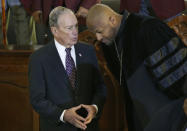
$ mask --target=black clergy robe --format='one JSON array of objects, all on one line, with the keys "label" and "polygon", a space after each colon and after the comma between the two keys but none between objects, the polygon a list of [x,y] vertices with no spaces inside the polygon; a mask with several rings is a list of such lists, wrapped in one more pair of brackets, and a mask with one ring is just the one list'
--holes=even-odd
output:
[{"label": "black clergy robe", "polygon": [[[125,92],[125,97],[127,110],[126,115],[127,115],[128,127],[130,131],[140,131],[144,129],[155,116],[155,114],[171,103],[184,96],[183,89],[184,79],[186,79],[186,70],[187,66],[186,61],[187,57],[186,52],[186,48],[180,39],[173,30],[168,27],[165,23],[152,17],[143,16],[136,14],[130,14],[129,17],[126,11],[123,16],[122,22],[115,41],[117,43],[119,55],[123,56],[121,60],[122,62],[123,77],[122,80],[124,80],[123,85]],[[119,72],[120,69],[116,67],[112,68],[112,72]],[[116,55],[111,56],[115,59],[117,59]],[[105,54],[110,53],[105,50]]]},{"label": "black clergy robe", "polygon": [[186,125],[187,123],[187,117],[184,113],[183,108],[180,107],[183,107],[184,99],[181,98],[181,99],[176,100],[165,106],[157,112],[154,116],[154,117],[145,128],[144,131],[186,131],[187,127]]}]

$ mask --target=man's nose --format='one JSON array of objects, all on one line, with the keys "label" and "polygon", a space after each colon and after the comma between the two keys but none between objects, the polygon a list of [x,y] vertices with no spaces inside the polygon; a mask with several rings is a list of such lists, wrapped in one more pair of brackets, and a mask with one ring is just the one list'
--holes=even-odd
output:
[{"label": "man's nose", "polygon": [[96,32],[96,37],[98,41],[101,41],[103,37],[102,36],[101,34],[97,33]]},{"label": "man's nose", "polygon": [[78,33],[78,28],[74,28],[73,31],[73,35],[77,35]]}]

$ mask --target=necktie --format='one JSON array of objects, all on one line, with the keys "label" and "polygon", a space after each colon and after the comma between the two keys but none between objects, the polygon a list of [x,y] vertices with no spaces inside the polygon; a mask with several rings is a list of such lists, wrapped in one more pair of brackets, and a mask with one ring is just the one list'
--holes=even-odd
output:
[{"label": "necktie", "polygon": [[66,53],[66,60],[65,58],[66,66],[66,71],[67,73],[72,87],[75,88],[76,73],[76,70],[74,61],[71,55],[71,48],[67,48],[65,49]]}]

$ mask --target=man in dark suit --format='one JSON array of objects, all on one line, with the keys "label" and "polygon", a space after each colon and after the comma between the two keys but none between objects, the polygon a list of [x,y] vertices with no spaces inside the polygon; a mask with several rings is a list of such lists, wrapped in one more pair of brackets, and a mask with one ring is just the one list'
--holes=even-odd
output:
[{"label": "man in dark suit", "polygon": [[40,117],[40,125],[41,131],[76,131],[80,129],[88,131],[98,131],[98,119],[101,114],[102,109],[105,101],[105,97],[106,93],[105,88],[103,81],[99,72],[96,55],[93,47],[92,46],[77,42],[78,38],[78,25],[77,20],[75,16],[71,10],[63,7],[57,7],[53,10],[52,10],[49,16],[49,22],[52,33],[54,37],[54,40],[42,48],[33,53],[30,59],[29,70],[29,83],[30,95],[31,103],[34,109],[39,113]]}]

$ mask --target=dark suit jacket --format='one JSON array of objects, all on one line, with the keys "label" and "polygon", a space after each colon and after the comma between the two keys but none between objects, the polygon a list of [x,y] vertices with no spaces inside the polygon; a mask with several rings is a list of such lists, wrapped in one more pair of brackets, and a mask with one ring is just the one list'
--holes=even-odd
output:
[{"label": "dark suit jacket", "polygon": [[98,108],[97,117],[93,119],[93,120],[88,126],[87,131],[96,131],[98,128],[97,122],[103,107],[105,99],[105,87],[99,71],[96,56],[93,47],[89,45],[78,43],[75,46],[76,57],[77,73],[77,85],[75,89],[72,89],[67,75],[56,48],[54,42],[49,43],[49,44],[33,53],[30,58],[29,69],[29,81],[30,97],[31,103],[33,107],[40,115],[40,124],[41,128],[45,131],[58,131],[62,130],[69,131],[73,131],[77,129],[71,125],[67,123],[59,122],[60,117],[64,109],[67,109],[76,106],[80,104],[96,104]]},{"label": "dark suit jacket", "polygon": [[[50,12],[53,8],[58,6],[62,6],[66,5],[66,7],[76,12],[80,6],[81,6],[88,9],[93,5],[97,3],[98,0],[21,0],[21,1],[25,8],[28,12],[33,12],[37,10],[41,10],[43,13],[43,18],[44,22],[47,22],[48,18],[48,16]],[[70,4],[65,4],[65,3],[69,3]]]}]

